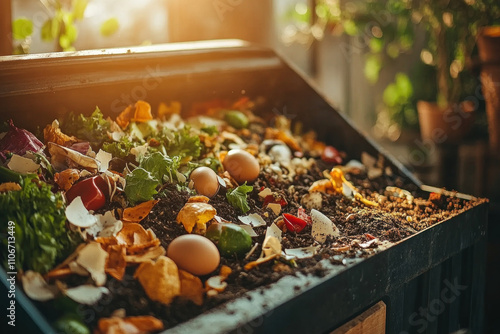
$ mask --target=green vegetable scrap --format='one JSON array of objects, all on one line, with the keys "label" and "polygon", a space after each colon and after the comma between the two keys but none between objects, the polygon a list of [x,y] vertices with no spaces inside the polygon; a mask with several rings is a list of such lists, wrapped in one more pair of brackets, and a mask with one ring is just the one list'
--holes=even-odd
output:
[{"label": "green vegetable scrap", "polygon": [[95,149],[100,148],[104,141],[109,141],[108,132],[110,129],[110,122],[107,121],[98,107],[95,110],[88,118],[82,114],[76,115],[73,113],[68,114],[68,116],[61,125],[62,131],[67,134],[76,136],[78,138],[86,140],[90,142],[91,146]]},{"label": "green vegetable scrap", "polygon": [[248,127],[249,121],[246,115],[243,113],[239,111],[228,111],[225,115],[224,119],[232,126],[237,129],[242,129]]},{"label": "green vegetable scrap", "polygon": [[[73,251],[77,244],[81,241],[78,235],[66,229],[66,219],[63,198],[61,193],[52,193],[51,186],[36,179],[27,178],[20,179],[21,190],[8,192],[0,194],[0,206],[3,210],[0,222],[0,232],[4,249],[8,250],[9,237],[14,237],[16,250],[15,265],[16,269],[32,270],[42,273],[48,272],[58,261],[63,259]],[[8,251],[0,252],[0,257],[4,267],[8,268]]]},{"label": "green vegetable scrap", "polygon": [[130,173],[126,177],[126,185],[124,191],[127,198],[131,203],[133,205],[142,202],[147,201],[152,199],[157,192],[156,188],[160,183],[151,173],[144,169],[139,167],[135,169]]},{"label": "green vegetable scrap", "polygon": [[158,139],[165,145],[165,148],[169,156],[191,157],[194,159],[199,157],[201,152],[201,143],[198,135],[192,134],[190,126],[185,126],[184,128],[178,131],[173,131],[169,129],[164,128]]},{"label": "green vegetable scrap", "polygon": [[247,194],[253,190],[253,187],[246,184],[246,181],[245,183],[232,190],[228,190],[226,194],[227,199],[232,206],[239,209],[244,213],[249,212],[250,208],[247,201]]},{"label": "green vegetable scrap", "polygon": [[162,154],[158,152],[156,152],[144,157],[141,161],[139,167],[143,168],[151,173],[153,177],[157,179],[162,184],[166,177],[169,182],[173,182],[176,178],[176,172],[180,166],[180,157],[176,156],[171,158]]},{"label": "green vegetable scrap", "polygon": [[123,136],[120,140],[121,141],[113,142],[107,142],[103,143],[102,148],[105,151],[112,154],[115,157],[123,158],[127,157],[130,153],[131,149],[136,146],[127,136]]},{"label": "green vegetable scrap", "polygon": [[226,257],[230,257],[235,255],[242,256],[251,249],[252,244],[252,240],[249,234],[242,228],[236,224],[218,223],[214,223],[209,226],[206,233],[206,237],[214,242],[222,255]]}]

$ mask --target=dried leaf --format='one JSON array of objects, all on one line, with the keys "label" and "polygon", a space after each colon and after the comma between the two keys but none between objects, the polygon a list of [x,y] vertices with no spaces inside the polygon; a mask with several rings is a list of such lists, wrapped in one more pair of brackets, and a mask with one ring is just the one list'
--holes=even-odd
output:
[{"label": "dried leaf", "polygon": [[79,141],[75,136],[69,136],[63,133],[59,127],[59,124],[56,119],[53,123],[46,126],[43,131],[44,136],[44,140],[46,143],[51,142],[55,143],[62,146],[70,146]]},{"label": "dried leaf", "polygon": [[123,216],[122,218],[124,222],[131,223],[138,223],[144,219],[148,215],[152,209],[160,200],[150,200],[133,207],[127,208],[123,211]]},{"label": "dried leaf", "polygon": [[169,305],[175,297],[179,295],[181,290],[180,283],[179,274],[177,266],[172,260],[165,256],[160,256],[155,262],[151,261],[145,262],[140,265],[133,276],[138,279],[149,298],[152,300],[158,301],[166,305]]},{"label": "dried leaf", "polygon": [[179,269],[179,275],[181,287],[180,296],[186,298],[190,300],[197,305],[203,305],[203,298],[204,290],[203,285],[200,279],[196,276],[195,276],[188,272]]},{"label": "dried leaf", "polygon": [[118,280],[122,280],[125,273],[126,266],[127,262],[125,258],[126,256],[126,249],[124,245],[112,245],[107,248],[108,256],[105,267],[105,272],[113,277]]},{"label": "dried leaf", "polygon": [[177,222],[182,223],[185,229],[188,233],[192,232],[195,226],[197,226],[198,230],[203,230],[205,224],[209,221],[213,219],[216,214],[216,209],[212,205],[202,202],[187,202],[177,215]]},{"label": "dried leaf", "polygon": [[76,181],[80,179],[79,171],[76,169],[66,169],[61,172],[54,175],[54,180],[59,187],[59,188],[65,190],[63,191],[68,191]]},{"label": "dried leaf", "polygon": [[149,248],[144,252],[139,254],[125,255],[125,261],[128,263],[133,263],[135,264],[157,259],[160,256],[165,255],[166,251],[165,250],[162,246],[156,246],[158,247],[153,247]]},{"label": "dried leaf", "polygon": [[154,317],[150,316],[133,316],[122,318],[118,317],[104,318],[99,318],[98,326],[99,334],[134,334],[154,332],[159,331],[164,329],[163,322]]},{"label": "dried leaf", "polygon": [[12,182],[6,182],[0,184],[0,192],[18,191],[22,189],[20,185],[18,183]]}]

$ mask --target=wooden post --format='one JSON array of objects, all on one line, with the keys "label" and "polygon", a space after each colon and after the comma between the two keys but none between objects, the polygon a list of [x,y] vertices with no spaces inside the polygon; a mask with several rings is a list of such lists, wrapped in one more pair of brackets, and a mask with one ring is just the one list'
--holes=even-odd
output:
[{"label": "wooden post", "polygon": [[386,330],[386,306],[384,302],[380,301],[369,309],[357,317],[338,328],[329,334],[385,334]]},{"label": "wooden post", "polygon": [[0,55],[12,55],[12,19],[11,0],[1,0],[0,3]]}]

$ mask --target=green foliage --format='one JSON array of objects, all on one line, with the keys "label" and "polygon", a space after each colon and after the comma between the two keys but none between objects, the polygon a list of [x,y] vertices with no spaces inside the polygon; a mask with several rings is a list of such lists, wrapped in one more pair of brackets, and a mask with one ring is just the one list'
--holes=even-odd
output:
[{"label": "green foliage", "polygon": [[201,150],[201,143],[198,135],[191,132],[191,128],[189,126],[185,126],[182,130],[174,130],[163,128],[162,132],[158,135],[158,139],[164,146],[168,155],[173,156],[187,157],[196,158],[200,156]]},{"label": "green foliage", "polygon": [[253,187],[246,184],[246,181],[245,183],[232,190],[228,190],[226,194],[226,198],[227,198],[229,203],[235,208],[240,209],[244,213],[249,212],[250,208],[247,201],[247,194],[253,190]]},{"label": "green foliage", "polygon": [[[3,210],[0,225],[0,232],[2,236],[15,236],[16,270],[33,270],[44,274],[49,270],[59,261],[65,258],[76,246],[81,241],[77,234],[68,231],[65,226],[66,220],[64,209],[64,203],[61,193],[52,193],[51,186],[43,182],[38,182],[38,179],[25,178],[20,180],[22,190],[0,193],[0,206]],[[2,246],[5,250],[0,253],[1,260],[5,268],[7,268],[7,237],[2,237]],[[15,227],[14,233],[10,234],[9,221],[13,222]]]},{"label": "green foliage", "polygon": [[167,180],[172,183],[176,177],[176,172],[180,166],[180,160],[181,160],[179,156],[175,156],[171,158],[162,154],[158,152],[155,152],[151,154],[144,157],[141,161],[139,167],[143,168],[151,173],[151,175],[155,178],[161,183],[163,183],[163,180]]},{"label": "green foliage", "polygon": [[128,137],[129,136],[123,136],[119,141],[113,142],[104,142],[102,146],[102,149],[107,152],[112,154],[115,157],[123,158],[127,157],[130,153],[131,149],[136,146]]},{"label": "green foliage", "polygon": [[119,27],[119,22],[117,18],[111,18],[102,23],[102,24],[100,28],[100,32],[102,36],[108,37],[114,34],[118,31]]},{"label": "green foliage", "polygon": [[153,197],[157,192],[156,188],[161,184],[151,173],[144,169],[139,167],[135,169],[130,173],[126,177],[126,185],[124,191],[127,198],[132,205],[153,199]]},{"label": "green foliage", "polygon": [[78,138],[88,140],[94,149],[102,146],[105,141],[109,140],[108,136],[108,132],[110,129],[110,123],[106,120],[98,107],[95,110],[88,118],[82,114],[76,115],[72,112],[68,114],[68,115],[61,125],[62,131],[67,134],[76,136]]},{"label": "green foliage", "polygon": [[13,38],[19,40],[23,40],[32,35],[33,31],[33,22],[25,17],[21,17],[13,21],[12,26],[12,30]]}]

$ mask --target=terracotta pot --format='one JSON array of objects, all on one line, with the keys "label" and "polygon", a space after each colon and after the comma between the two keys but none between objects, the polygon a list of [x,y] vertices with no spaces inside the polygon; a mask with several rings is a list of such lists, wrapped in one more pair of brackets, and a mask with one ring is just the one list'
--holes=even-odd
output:
[{"label": "terracotta pot", "polygon": [[426,141],[431,141],[436,144],[457,144],[470,130],[474,121],[474,116],[473,112],[475,107],[472,102],[467,101],[444,108],[439,107],[436,102],[418,101],[417,106],[422,139]]},{"label": "terracotta pot", "polygon": [[492,152],[500,156],[500,27],[486,27],[481,30],[478,36],[478,45],[479,57],[481,61],[481,80],[483,93],[486,103],[486,108],[488,119],[490,146]]}]

